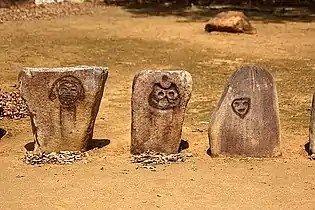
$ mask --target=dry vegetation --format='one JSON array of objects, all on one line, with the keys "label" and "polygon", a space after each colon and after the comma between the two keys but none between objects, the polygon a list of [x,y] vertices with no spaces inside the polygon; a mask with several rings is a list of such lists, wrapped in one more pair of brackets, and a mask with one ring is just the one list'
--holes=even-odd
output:
[{"label": "dry vegetation", "polygon": [[[25,22],[6,22],[0,25],[0,79],[0,89],[4,91],[12,90],[21,67],[54,67],[80,65],[97,65],[109,67],[109,76],[96,124],[94,138],[98,141],[110,141],[109,145],[88,152],[89,156],[86,162],[79,162],[69,166],[30,166],[23,163],[21,159],[25,152],[24,146],[33,141],[29,119],[16,120],[0,119],[0,126],[9,132],[0,142],[0,197],[1,209],[136,209],[295,209],[308,209],[314,206],[314,173],[315,163],[308,160],[304,147],[308,139],[309,110],[315,81],[315,38],[314,22],[289,22],[273,23],[256,20],[251,22],[258,32],[254,35],[215,33],[204,33],[204,22],[190,22],[184,17],[173,16],[161,17],[152,16],[140,17],[115,7],[96,7],[90,16],[73,16],[49,20],[36,20]],[[283,157],[275,159],[211,159],[206,153],[208,146],[206,130],[209,117],[217,102],[228,78],[239,66],[248,63],[252,63],[260,65],[272,73],[277,83],[280,107]],[[187,162],[159,167],[154,171],[136,168],[129,160],[130,130],[130,100],[133,75],[142,69],[186,69],[192,74],[194,82],[193,93],[186,115],[183,136],[191,145],[186,151],[195,154]]]}]

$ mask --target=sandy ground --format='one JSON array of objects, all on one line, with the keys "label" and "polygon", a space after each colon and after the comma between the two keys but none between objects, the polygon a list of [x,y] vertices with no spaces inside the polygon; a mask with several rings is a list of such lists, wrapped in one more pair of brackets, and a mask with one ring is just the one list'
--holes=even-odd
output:
[{"label": "sandy ground", "polygon": [[[308,140],[309,110],[314,89],[315,69],[315,22],[281,22],[252,21],[258,32],[255,36],[219,33],[208,34],[203,31],[204,22],[189,22],[183,17],[167,16],[163,17],[151,16],[144,17],[129,13],[120,8],[107,7],[95,9],[93,16],[76,16],[50,20],[37,20],[25,22],[6,22],[0,26],[0,90],[9,91],[16,82],[18,72],[24,67],[54,67],[80,65],[97,65],[109,67],[109,75],[95,127],[94,138],[100,140],[109,140],[110,144],[101,148],[89,151],[86,160],[70,165],[54,165],[32,166],[24,164],[21,159],[26,151],[24,146],[33,141],[29,119],[17,120],[0,119],[0,126],[9,132],[0,142],[0,197],[1,209],[181,209],[314,209],[315,200],[313,194],[315,190],[314,168],[315,163],[308,159],[304,147]],[[213,159],[206,154],[208,147],[207,128],[210,115],[219,99],[228,78],[239,66],[248,63],[254,63],[260,65],[272,73],[277,83],[280,107],[282,147],[282,157],[271,159],[253,159],[223,158]],[[130,103],[132,79],[135,73],[145,69],[186,69],[192,74],[194,82],[193,94],[188,106],[183,131],[183,139],[189,140],[189,148],[183,152],[193,152],[194,156],[183,163],[157,167],[155,171],[140,169],[130,162]]]}]

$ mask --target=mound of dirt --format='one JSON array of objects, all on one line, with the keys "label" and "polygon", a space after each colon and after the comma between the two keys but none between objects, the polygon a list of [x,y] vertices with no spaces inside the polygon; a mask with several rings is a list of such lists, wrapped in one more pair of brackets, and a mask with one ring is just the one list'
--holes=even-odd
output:
[{"label": "mound of dirt", "polygon": [[205,31],[210,32],[217,31],[221,32],[242,33],[252,34],[256,33],[256,31],[252,26],[249,21],[249,19],[245,16],[243,12],[237,11],[225,11],[227,12],[222,12],[218,14],[213,18],[208,21],[205,27]]}]

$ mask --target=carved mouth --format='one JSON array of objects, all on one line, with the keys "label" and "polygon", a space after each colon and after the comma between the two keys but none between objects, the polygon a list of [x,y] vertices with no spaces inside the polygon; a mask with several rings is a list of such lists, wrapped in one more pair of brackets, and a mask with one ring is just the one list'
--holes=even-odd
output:
[{"label": "carved mouth", "polygon": [[246,108],[242,108],[237,110],[239,111],[237,112],[244,113],[246,112]]}]

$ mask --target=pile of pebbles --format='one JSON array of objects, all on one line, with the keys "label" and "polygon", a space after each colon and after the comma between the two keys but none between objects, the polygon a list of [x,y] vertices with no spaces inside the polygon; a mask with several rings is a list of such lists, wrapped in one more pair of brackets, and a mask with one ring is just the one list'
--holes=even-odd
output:
[{"label": "pile of pebbles", "polygon": [[84,153],[82,153],[78,151],[62,151],[58,153],[54,152],[48,154],[44,153],[40,154],[36,154],[32,152],[27,152],[24,158],[24,162],[27,164],[33,165],[40,164],[72,164],[77,161],[79,161],[83,159]]},{"label": "pile of pebbles", "polygon": [[87,15],[92,14],[94,9],[96,5],[92,3],[87,2],[85,3],[76,4],[70,3],[61,3],[49,4],[37,6],[30,3],[16,6],[12,6],[8,8],[0,8],[0,24],[8,21],[23,21],[37,19],[51,19],[61,17],[76,15]]},{"label": "pile of pebbles", "polygon": [[18,90],[16,90],[12,92],[6,92],[0,93],[0,120],[6,117],[6,118],[13,119],[20,119],[29,116],[28,109],[28,108],[24,100],[21,98],[20,93]]},{"label": "pile of pebbles", "polygon": [[147,151],[147,152],[137,155],[133,155],[131,161],[132,163],[136,163],[138,165],[137,168],[141,168],[152,169],[156,168],[156,165],[162,165],[174,163],[183,162],[189,157],[192,157],[192,154],[188,153],[187,153],[167,154],[154,152],[152,151]]}]

